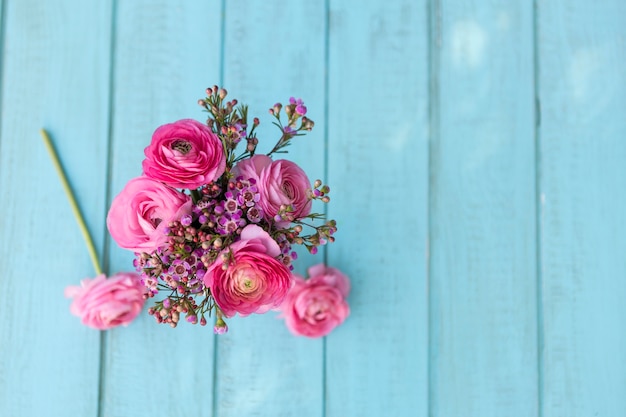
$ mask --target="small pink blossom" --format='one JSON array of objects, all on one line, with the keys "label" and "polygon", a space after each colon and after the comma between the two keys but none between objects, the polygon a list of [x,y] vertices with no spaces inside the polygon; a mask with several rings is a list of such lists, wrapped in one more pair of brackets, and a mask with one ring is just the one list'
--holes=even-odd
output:
[{"label": "small pink blossom", "polygon": [[129,181],[121,192],[113,200],[107,218],[107,227],[113,238],[120,247],[137,252],[152,253],[167,242],[167,237],[165,229],[170,222],[178,219],[191,212],[191,200],[189,196],[148,177],[139,177]]},{"label": "small pink blossom", "polygon": [[294,283],[280,308],[287,327],[294,335],[312,337],[320,337],[328,335],[334,328],[344,322],[350,312],[349,306],[345,299],[351,289],[348,277],[335,268],[324,267],[323,263],[309,268],[309,275],[312,277],[307,280],[298,275],[294,275]]},{"label": "small pink blossom", "polygon": [[107,279],[103,273],[94,278],[81,280],[81,286],[68,286],[65,291],[65,296],[73,299],[70,309],[71,313],[81,318],[82,323],[90,327],[102,330],[109,329],[120,325],[127,326],[140,312],[144,304],[145,288],[137,274],[128,272],[117,274]]},{"label": "small pink blossom", "polygon": [[285,297],[291,285],[291,275],[288,269],[276,258],[280,253],[280,248],[267,232],[257,225],[248,225],[241,231],[241,239],[231,245],[222,254],[228,258],[225,262],[220,256],[208,269],[203,279],[206,286],[210,288],[215,301],[226,317],[231,317],[237,313],[244,316],[254,313],[264,313],[279,306]]},{"label": "small pink blossom", "polygon": [[151,144],[144,151],[146,157],[142,164],[145,175],[176,188],[195,189],[219,178],[225,172],[226,162],[222,142],[211,130],[208,126],[192,119],[185,119],[172,123],[163,125],[156,129],[153,135]]}]

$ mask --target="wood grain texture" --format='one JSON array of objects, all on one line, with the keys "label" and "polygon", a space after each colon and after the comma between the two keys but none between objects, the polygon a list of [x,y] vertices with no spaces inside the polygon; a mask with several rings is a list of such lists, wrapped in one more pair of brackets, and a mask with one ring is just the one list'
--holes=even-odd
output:
[{"label": "wood grain texture", "polygon": [[4,3],[4,47],[2,61],[2,122],[0,136],[0,235],[0,286],[0,335],[0,416],[64,415],[96,416],[98,403],[99,332],[80,325],[79,319],[68,313],[69,300],[63,297],[64,288],[94,274],[88,254],[59,180],[40,137],[38,129],[45,127],[50,131],[98,248],[103,246],[103,225],[105,213],[108,76],[109,71],[110,9],[105,2],[59,1],[14,1]]},{"label": "wood grain texture", "polygon": [[538,6],[541,119],[540,139],[541,147],[541,241],[544,344],[544,397],[543,416],[626,416],[626,303],[626,260],[626,198],[623,192],[626,187],[626,74],[623,67],[626,62],[626,3],[616,0],[597,3],[578,1],[540,1]]},{"label": "wood grain texture", "polygon": [[[144,149],[150,142],[153,131],[160,125],[184,118],[192,118],[202,121],[205,117],[196,101],[204,95],[204,90],[219,76],[220,60],[220,33],[221,11],[217,2],[190,1],[174,5],[170,1],[145,1],[119,2],[116,17],[113,84],[115,89],[112,110],[112,144],[110,185],[113,195],[117,194],[130,179],[140,175]],[[102,405],[104,415],[127,415],[131,416],[154,415],[182,416],[206,414],[212,408],[213,376],[213,329],[183,324],[175,329],[158,325],[145,313],[128,328],[115,329],[107,334]],[[119,248],[113,241],[110,245],[110,263],[112,272],[132,269],[132,253]]]},{"label": "wood grain texture", "polygon": [[426,3],[399,0],[365,4],[336,1],[330,1],[329,54],[328,141],[329,181],[333,195],[330,217],[339,219],[338,242],[328,248],[328,262],[349,274],[352,280],[351,315],[345,324],[328,337],[326,364],[326,416],[426,416],[428,409],[427,222],[428,178],[428,22]]},{"label": "wood grain texture", "polygon": [[[258,116],[262,122],[259,128],[259,152],[268,152],[280,136],[280,131],[271,124],[272,120],[267,111],[276,102],[288,103],[290,96],[301,97],[308,108],[307,116],[316,122],[315,129],[304,137],[296,138],[288,149],[288,155],[276,155],[275,159],[285,158],[300,164],[312,181],[324,175],[324,109],[325,101],[324,82],[325,30],[326,14],[323,2],[274,0],[256,4],[252,9],[246,1],[226,1],[224,40],[224,85],[234,97],[250,106],[250,114]],[[216,362],[217,372],[217,406],[215,412],[216,416],[323,416],[323,341],[292,337],[277,313],[271,312],[262,316],[229,319],[230,333],[218,338]],[[306,267],[323,261],[323,255],[311,256],[301,251],[297,263],[297,272],[304,273]]]},{"label": "wood grain texture", "polygon": [[438,83],[438,106],[433,109],[437,132],[432,142],[430,223],[431,231],[431,318],[431,382],[431,416],[524,417],[537,415],[537,383],[536,272],[533,57],[533,13],[531,3],[524,1],[503,1],[489,2],[460,0],[441,2],[440,9],[433,11],[439,38],[434,39],[433,75]]}]

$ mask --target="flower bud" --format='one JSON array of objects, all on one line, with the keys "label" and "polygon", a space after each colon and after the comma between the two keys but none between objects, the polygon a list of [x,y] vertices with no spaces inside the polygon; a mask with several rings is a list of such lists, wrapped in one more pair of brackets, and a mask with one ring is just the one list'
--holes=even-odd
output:
[{"label": "flower bud", "polygon": [[219,97],[222,99],[224,99],[227,95],[227,90],[223,88],[220,88],[218,92]]},{"label": "flower bud", "polygon": [[304,117],[302,121],[302,126],[305,130],[310,131],[314,126],[314,121],[305,117]]},{"label": "flower bud", "polygon": [[228,331],[228,327],[226,323],[223,319],[222,317],[217,317],[216,322],[214,328],[214,333],[217,334],[224,334]]}]

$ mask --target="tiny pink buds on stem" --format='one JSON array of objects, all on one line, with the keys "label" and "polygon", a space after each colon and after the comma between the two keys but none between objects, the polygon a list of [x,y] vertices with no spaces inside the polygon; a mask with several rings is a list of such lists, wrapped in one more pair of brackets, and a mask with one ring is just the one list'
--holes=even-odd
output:
[{"label": "tiny pink buds on stem", "polygon": [[314,183],[314,188],[317,188],[321,186],[322,185],[322,181],[318,179],[316,179]]},{"label": "tiny pink buds on stem", "polygon": [[303,117],[302,122],[302,128],[308,131],[312,130],[313,126],[314,128],[314,123],[312,120],[305,117]]},{"label": "tiny pink buds on stem", "polygon": [[222,311],[218,308],[216,311],[216,320],[214,328],[214,333],[217,334],[224,334],[228,331],[228,327],[226,323],[223,319],[223,315]]}]

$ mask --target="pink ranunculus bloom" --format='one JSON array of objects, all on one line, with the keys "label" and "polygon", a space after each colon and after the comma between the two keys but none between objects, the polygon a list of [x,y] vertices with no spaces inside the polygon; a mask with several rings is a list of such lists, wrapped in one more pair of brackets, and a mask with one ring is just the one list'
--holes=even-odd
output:
[{"label": "pink ranunculus bloom", "polygon": [[260,187],[261,198],[259,204],[264,213],[269,217],[276,216],[279,212],[281,205],[290,205],[294,208],[292,214],[295,220],[310,214],[312,204],[310,196],[310,192],[311,184],[305,172],[296,163],[286,160],[276,160],[262,170],[260,177]]},{"label": "pink ranunculus bloom", "polygon": [[258,154],[248,158],[239,161],[233,168],[232,172],[236,178],[240,176],[247,180],[248,179],[254,179],[258,184],[260,177],[261,173],[264,168],[268,166],[272,163],[272,159],[266,155]]},{"label": "pink ranunculus bloom", "polygon": [[144,296],[146,289],[140,280],[139,274],[130,272],[123,272],[108,278],[102,273],[95,278],[82,280],[80,286],[68,286],[65,290],[65,296],[73,299],[70,309],[71,313],[81,318],[82,323],[90,327],[102,330],[109,329],[120,325],[127,326],[140,312],[145,302]]},{"label": "pink ranunculus bloom", "polygon": [[166,228],[169,222],[176,220],[191,212],[191,197],[156,180],[144,176],[130,180],[122,191],[113,200],[107,218],[107,227],[113,238],[120,247],[137,252],[152,253],[167,242]]},{"label": "pink ranunculus bloom", "polygon": [[226,161],[222,143],[207,125],[191,119],[184,119],[173,123],[162,125],[155,130],[151,143],[144,151],[146,158],[142,163],[143,170],[146,176],[160,181],[175,188],[195,189],[219,178],[225,171]]},{"label": "pink ranunculus bloom", "polygon": [[264,313],[281,305],[291,285],[291,275],[288,269],[276,258],[280,253],[280,249],[277,243],[261,227],[254,225],[248,225],[241,231],[241,239],[229,246],[228,250],[224,251],[224,255],[229,256],[225,270],[224,262],[220,256],[208,269],[203,279],[206,286],[210,288],[215,301],[226,317],[231,317],[237,313],[243,317],[253,313]]},{"label": "pink ranunculus bloom", "polygon": [[272,221],[279,212],[281,205],[292,206],[294,219],[302,218],[310,213],[312,203],[309,195],[311,184],[305,172],[296,163],[286,160],[280,160],[272,161],[267,155],[256,155],[251,158],[239,162],[233,169],[235,176],[241,176],[245,179],[252,178],[256,180],[261,197],[259,205],[268,221]]},{"label": "pink ranunculus bloom", "polygon": [[306,280],[299,276],[294,274],[294,283],[280,308],[287,327],[294,335],[305,336],[312,338],[326,336],[346,319],[350,312],[349,306],[345,299],[349,292],[350,286],[348,278],[336,268],[328,268],[323,265],[317,265],[309,269],[310,278]]}]

